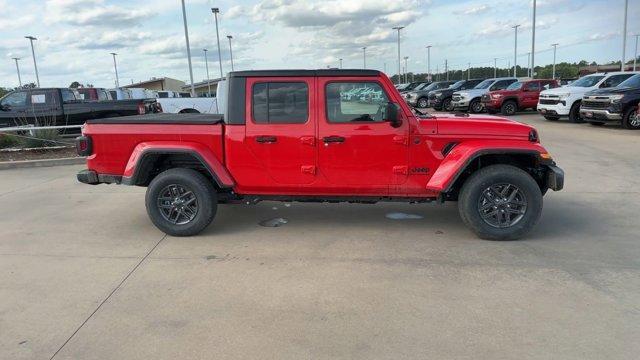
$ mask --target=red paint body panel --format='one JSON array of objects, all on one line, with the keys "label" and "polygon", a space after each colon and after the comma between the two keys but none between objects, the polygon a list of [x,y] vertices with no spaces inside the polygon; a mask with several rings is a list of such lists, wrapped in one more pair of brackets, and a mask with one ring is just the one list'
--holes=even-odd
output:
[{"label": "red paint body panel", "polygon": [[[557,80],[545,79],[536,79],[534,80],[522,81],[522,85],[519,89],[511,90],[504,89],[502,90],[492,91],[488,93],[489,100],[487,101],[483,100],[483,103],[486,108],[497,111],[500,110],[503,104],[507,100],[514,100],[517,102],[519,109],[531,108],[537,106],[540,92],[545,90],[545,86],[553,88],[560,86]],[[533,89],[529,89],[529,85],[537,85],[537,88]]]},{"label": "red paint body panel", "polygon": [[[191,151],[199,154],[220,181],[232,187],[237,195],[382,196],[421,198],[435,198],[449,185],[460,169],[474,155],[487,149],[546,152],[540,145],[528,140],[532,127],[502,118],[489,116],[460,117],[449,115],[427,118],[417,118],[385,75],[368,77],[247,77],[246,84],[245,125],[117,124],[87,124],[82,132],[92,140],[93,153],[87,160],[88,168],[100,174],[128,177],[133,175],[143,153],[150,150]],[[394,128],[387,122],[329,123],[325,102],[325,88],[329,82],[376,81],[390,101],[400,105],[401,126]],[[309,90],[307,122],[295,124],[258,124],[252,120],[252,88],[258,82],[304,82]],[[323,137],[344,137],[343,143],[324,143]],[[441,151],[450,143],[458,144],[445,158]],[[262,141],[266,137],[275,141]]]}]

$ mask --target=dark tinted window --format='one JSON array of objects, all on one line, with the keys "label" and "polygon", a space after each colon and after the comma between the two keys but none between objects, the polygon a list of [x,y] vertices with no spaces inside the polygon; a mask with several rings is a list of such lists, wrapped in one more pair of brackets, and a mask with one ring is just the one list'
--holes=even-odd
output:
[{"label": "dark tinted window", "polygon": [[111,98],[109,94],[106,90],[98,90],[98,100],[111,100]]},{"label": "dark tinted window", "polygon": [[620,84],[617,86],[621,87],[638,88],[640,87],[640,74],[639,74],[631,77]]},{"label": "dark tinted window", "polygon": [[73,91],[68,89],[62,89],[61,91],[62,101],[65,102],[71,101],[75,101],[76,99],[75,95]]},{"label": "dark tinted window", "polygon": [[388,101],[388,97],[379,84],[375,82],[339,82],[326,84],[326,99],[327,121],[333,123],[342,123],[366,121],[371,122],[382,122],[386,119],[384,112]]},{"label": "dark tinted window", "polygon": [[27,93],[24,91],[18,91],[20,92],[15,92],[10,94],[3,98],[1,104],[4,106],[26,106]]},{"label": "dark tinted window", "polygon": [[602,83],[600,87],[603,88],[615,87],[617,86],[624,81],[634,75],[632,74],[623,74],[619,75],[614,75],[608,78]]},{"label": "dark tinted window", "polygon": [[258,83],[253,86],[253,118],[255,122],[265,124],[270,123],[274,124],[293,123],[306,123],[308,116],[308,88],[306,83],[295,83],[274,82],[270,83]]},{"label": "dark tinted window", "polygon": [[502,80],[495,82],[495,84],[491,86],[490,90],[493,91],[506,89],[509,85],[517,81],[518,80],[513,79],[510,79],[506,80]]},{"label": "dark tinted window", "polygon": [[526,87],[526,89],[532,91],[536,91],[540,90],[539,82],[535,81],[537,82],[532,82],[527,84]]},{"label": "dark tinted window", "polygon": [[471,89],[473,88],[482,82],[482,80],[470,80],[463,83],[460,89],[462,90]]}]

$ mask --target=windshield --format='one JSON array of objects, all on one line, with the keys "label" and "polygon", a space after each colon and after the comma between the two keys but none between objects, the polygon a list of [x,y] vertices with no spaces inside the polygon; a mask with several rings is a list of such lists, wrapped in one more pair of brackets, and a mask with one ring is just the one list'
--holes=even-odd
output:
[{"label": "windshield", "polygon": [[522,82],[514,82],[505,89],[510,90],[517,90],[521,88],[523,84]]},{"label": "windshield", "polygon": [[421,83],[420,85],[415,88],[415,90],[422,90],[427,87],[427,86],[431,84],[429,83]]},{"label": "windshield", "polygon": [[619,84],[617,87],[640,88],[640,74],[636,74]]},{"label": "windshield", "polygon": [[579,79],[571,83],[570,86],[575,87],[590,87],[595,86],[598,82],[604,78],[604,76],[586,76],[584,77]]},{"label": "windshield", "polygon": [[409,83],[405,88],[405,90],[410,90],[415,89],[419,85],[422,83],[416,82],[412,82],[414,83]]},{"label": "windshield", "polygon": [[474,89],[486,89],[490,87],[494,82],[494,80],[490,79],[483,81],[477,85],[476,85]]},{"label": "windshield", "polygon": [[428,91],[433,90],[437,87],[438,83],[434,82],[435,83],[432,83],[420,90],[423,90]]},{"label": "windshield", "polygon": [[451,85],[450,88],[460,88],[465,82],[465,80],[461,80],[459,81],[458,81]]}]

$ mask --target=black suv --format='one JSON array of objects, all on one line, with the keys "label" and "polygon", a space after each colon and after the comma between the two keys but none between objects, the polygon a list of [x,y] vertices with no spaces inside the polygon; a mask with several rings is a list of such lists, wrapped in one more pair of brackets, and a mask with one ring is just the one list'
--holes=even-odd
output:
[{"label": "black suv", "polygon": [[444,110],[450,112],[454,110],[451,101],[452,96],[454,92],[463,90],[472,89],[477,85],[485,79],[471,79],[469,80],[461,80],[455,83],[448,88],[434,91],[431,92],[428,97],[428,105],[438,111]]},{"label": "black suv", "polygon": [[580,107],[580,117],[586,121],[593,125],[602,125],[608,122],[621,122],[623,127],[627,129],[640,129],[640,117],[638,113],[638,105],[640,101],[640,74],[636,74],[613,88],[606,88],[593,90],[584,95]]}]

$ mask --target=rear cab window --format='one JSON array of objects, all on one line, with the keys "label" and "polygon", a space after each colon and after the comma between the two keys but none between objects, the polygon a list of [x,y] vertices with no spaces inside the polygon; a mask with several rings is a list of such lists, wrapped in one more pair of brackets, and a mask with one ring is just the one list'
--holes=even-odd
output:
[{"label": "rear cab window", "polygon": [[351,82],[330,82],[326,84],[325,91],[325,102],[327,118],[327,123],[379,122],[384,122],[386,117],[384,111],[389,98],[379,83],[375,81],[355,81]]}]

